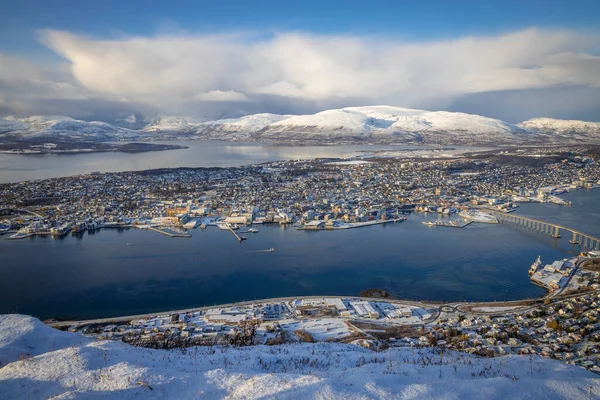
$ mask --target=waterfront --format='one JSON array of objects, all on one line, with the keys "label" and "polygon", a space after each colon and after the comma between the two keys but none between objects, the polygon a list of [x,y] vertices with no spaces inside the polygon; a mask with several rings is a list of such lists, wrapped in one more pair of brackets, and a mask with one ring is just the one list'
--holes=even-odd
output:
[{"label": "waterfront", "polygon": [[201,141],[183,141],[151,142],[165,144],[187,146],[187,149],[139,153],[134,154],[113,152],[60,155],[53,154],[41,155],[28,155],[0,154],[0,183],[68,176],[75,174],[95,172],[114,172],[164,168],[191,167],[231,167],[273,161],[299,159],[356,157],[371,152],[386,150],[398,151],[404,149],[414,149],[425,150],[437,147],[417,146],[342,145],[334,146],[296,146],[270,145],[258,143],[214,141]]},{"label": "waterfront", "polygon": [[[152,232],[136,230],[105,230],[81,236],[68,236],[62,239],[35,238],[18,241],[0,240],[0,303],[3,312],[14,310],[42,317],[85,318],[132,314],[272,297],[302,295],[356,295],[361,290],[373,287],[383,288],[398,298],[449,301],[467,300],[476,301],[510,300],[540,296],[545,291],[529,283],[527,269],[539,254],[546,263],[576,252],[565,238],[557,241],[547,236],[502,225],[473,224],[463,229],[432,228],[421,224],[424,219],[437,217],[412,214],[407,222],[331,232],[309,232],[275,226],[260,226],[260,232],[240,244],[227,232],[209,227],[204,231],[192,229],[192,239],[174,239]],[[533,204],[524,205],[517,212],[542,218],[552,215],[566,225],[576,227],[590,234],[598,234],[598,225],[588,216],[598,211],[600,192],[579,190],[565,196],[574,203],[573,207]],[[264,252],[273,246],[276,252]]]}]

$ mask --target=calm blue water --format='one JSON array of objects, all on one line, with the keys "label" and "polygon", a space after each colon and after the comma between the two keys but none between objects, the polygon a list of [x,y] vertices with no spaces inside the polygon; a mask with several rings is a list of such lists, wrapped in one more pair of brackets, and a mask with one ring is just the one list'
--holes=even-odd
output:
[{"label": "calm blue water", "polygon": [[[464,229],[430,227],[420,224],[424,217],[414,214],[404,223],[331,232],[309,232],[275,226],[259,226],[259,234],[247,234],[248,240],[240,244],[228,232],[209,227],[205,231],[193,230],[191,239],[171,238],[156,233],[136,230],[105,230],[80,237],[67,236],[63,239],[35,238],[17,241],[0,240],[0,312],[16,311],[41,317],[86,318],[131,314],[280,296],[307,295],[356,295],[361,290],[372,287],[383,288],[400,298],[450,301],[519,299],[540,296],[544,291],[528,282],[527,270],[539,254],[546,263],[566,256],[574,250],[566,238],[559,240],[501,225],[474,224]],[[549,205],[523,205],[518,213],[555,221],[600,236],[600,190],[575,192],[564,196],[575,203],[572,208]],[[259,251],[271,248],[277,249],[272,253]]]},{"label": "calm blue water", "polygon": [[43,155],[28,155],[0,154],[0,183],[52,178],[97,171],[104,172],[114,172],[164,168],[191,167],[223,167],[240,166],[271,161],[322,158],[341,158],[361,156],[367,152],[391,149],[395,150],[410,149],[427,149],[427,146],[399,146],[357,145],[321,146],[293,146],[238,142],[214,141],[170,141],[155,143],[176,144],[189,147],[185,149],[137,153],[133,154],[116,152],[60,155],[53,154]]}]

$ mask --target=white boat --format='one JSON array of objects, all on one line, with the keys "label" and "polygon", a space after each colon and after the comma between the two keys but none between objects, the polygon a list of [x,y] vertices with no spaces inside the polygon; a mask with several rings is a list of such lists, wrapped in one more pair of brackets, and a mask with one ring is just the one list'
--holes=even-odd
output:
[{"label": "white boat", "polygon": [[531,265],[529,272],[529,276],[533,275],[538,269],[542,264],[541,260],[541,256],[538,256],[537,260]]},{"label": "white boat", "polygon": [[258,233],[259,231],[258,229],[254,228],[250,228],[246,231],[249,233]]}]

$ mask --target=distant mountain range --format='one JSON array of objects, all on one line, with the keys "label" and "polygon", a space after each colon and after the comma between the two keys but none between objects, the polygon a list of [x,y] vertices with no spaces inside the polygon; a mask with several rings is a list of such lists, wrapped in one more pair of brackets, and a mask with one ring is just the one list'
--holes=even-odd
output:
[{"label": "distant mountain range", "polygon": [[512,124],[496,119],[465,113],[420,110],[389,106],[365,106],[329,110],[310,115],[282,115],[265,113],[225,119],[203,120],[180,116],[157,116],[147,119],[132,116],[111,124],[97,121],[87,122],[63,116],[12,116],[0,119],[0,139],[18,140],[61,139],[102,141],[115,140],[137,140],[212,139],[234,141],[253,141],[287,143],[361,143],[456,144],[523,144],[534,143],[555,144],[579,142],[600,143],[600,123],[542,118],[533,119],[517,124]]}]

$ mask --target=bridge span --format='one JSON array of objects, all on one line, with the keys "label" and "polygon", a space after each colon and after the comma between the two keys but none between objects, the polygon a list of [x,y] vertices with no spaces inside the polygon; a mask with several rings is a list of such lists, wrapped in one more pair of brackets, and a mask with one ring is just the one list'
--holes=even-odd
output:
[{"label": "bridge span", "polygon": [[584,233],[568,227],[526,217],[519,215],[505,213],[488,209],[486,211],[495,216],[499,222],[503,223],[519,225],[529,229],[547,234],[556,239],[561,238],[561,232],[567,232],[573,235],[569,241],[569,243],[582,246],[589,250],[596,249],[600,249],[600,238]]}]

